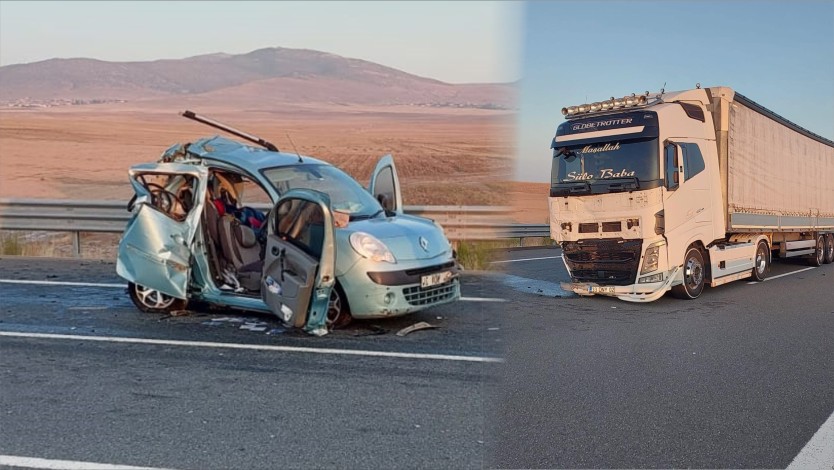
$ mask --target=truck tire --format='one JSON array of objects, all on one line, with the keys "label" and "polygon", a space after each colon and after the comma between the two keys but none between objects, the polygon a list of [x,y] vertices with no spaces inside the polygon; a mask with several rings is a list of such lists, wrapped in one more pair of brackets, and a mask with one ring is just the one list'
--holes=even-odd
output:
[{"label": "truck tire", "polygon": [[672,287],[672,295],[678,298],[688,300],[696,299],[700,295],[704,288],[706,271],[705,267],[703,254],[699,248],[693,246],[688,249],[685,256],[683,267],[683,284]]},{"label": "truck tire", "polygon": [[825,258],[824,262],[827,264],[834,262],[834,233],[830,233],[826,235],[825,254]]},{"label": "truck tire", "polygon": [[752,269],[752,280],[759,282],[764,281],[770,268],[770,250],[767,241],[761,239],[757,245],[754,261],[754,266]]},{"label": "truck tire", "polygon": [[818,234],[816,243],[815,248],[815,252],[809,260],[809,264],[812,266],[818,267],[825,263],[825,256],[826,236],[822,234]]}]

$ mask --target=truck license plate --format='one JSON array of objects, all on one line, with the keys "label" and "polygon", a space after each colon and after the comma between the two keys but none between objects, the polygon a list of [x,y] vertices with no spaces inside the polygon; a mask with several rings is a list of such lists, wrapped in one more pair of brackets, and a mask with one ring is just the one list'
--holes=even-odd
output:
[{"label": "truck license plate", "polygon": [[437,273],[426,275],[421,277],[421,287],[423,288],[432,287],[446,282],[451,279],[452,275],[452,271],[446,271],[444,272]]},{"label": "truck license plate", "polygon": [[614,286],[589,286],[588,290],[590,294],[591,293],[614,293]]}]

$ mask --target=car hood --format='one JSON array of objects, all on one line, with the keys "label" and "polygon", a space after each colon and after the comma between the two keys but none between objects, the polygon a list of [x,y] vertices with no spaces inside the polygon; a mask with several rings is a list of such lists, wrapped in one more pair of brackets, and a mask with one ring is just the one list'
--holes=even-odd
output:
[{"label": "car hood", "polygon": [[[351,222],[347,228],[351,232],[365,232],[375,237],[384,243],[391,251],[397,260],[406,261],[436,258],[451,251],[450,243],[440,228],[428,219],[405,215],[397,215],[399,216],[356,221]],[[424,240],[425,249],[421,244],[421,239]]]}]

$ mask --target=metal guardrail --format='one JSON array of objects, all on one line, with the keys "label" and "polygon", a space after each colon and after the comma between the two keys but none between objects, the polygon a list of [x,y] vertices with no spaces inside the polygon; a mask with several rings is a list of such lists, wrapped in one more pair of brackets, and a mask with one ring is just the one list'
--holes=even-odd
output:
[{"label": "metal guardrail", "polygon": [[[0,230],[53,231],[72,233],[73,253],[80,257],[80,232],[92,232],[121,233],[131,215],[126,208],[126,202],[119,201],[66,200],[44,199],[0,199]],[[442,226],[448,238],[452,240],[488,240],[502,238],[549,237],[549,226],[542,224],[515,224],[505,223],[510,208],[495,206],[405,206],[405,213],[433,219]],[[262,204],[253,204],[255,208],[266,210],[270,206]]]}]

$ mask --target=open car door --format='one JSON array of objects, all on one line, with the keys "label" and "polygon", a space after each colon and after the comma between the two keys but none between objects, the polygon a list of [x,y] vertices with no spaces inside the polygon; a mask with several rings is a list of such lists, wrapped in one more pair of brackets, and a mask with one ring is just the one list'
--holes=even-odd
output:
[{"label": "open car door", "polygon": [[392,155],[384,155],[378,162],[372,175],[368,190],[381,204],[387,213],[403,214],[403,207],[400,186],[394,161]]},{"label": "open car door", "polygon": [[191,245],[199,226],[206,193],[208,172],[205,167],[172,163],[136,165],[129,170],[129,176],[135,195],[128,205],[132,215],[120,240],[116,269],[120,276],[134,283],[180,299],[186,299],[191,266]]},{"label": "open car door", "polygon": [[334,224],[329,197],[324,193],[307,189],[295,189],[286,192],[276,203],[269,216],[267,238],[261,287],[262,299],[272,311],[287,324],[320,336],[327,333],[326,320],[331,290],[335,283],[335,267]]}]

